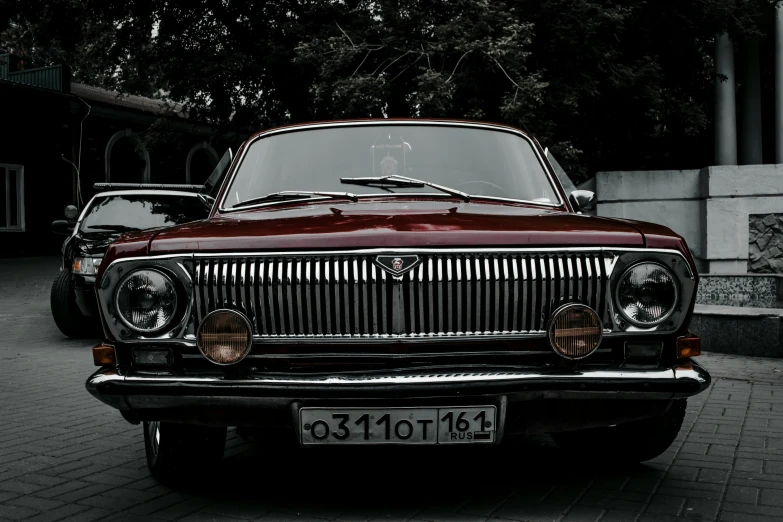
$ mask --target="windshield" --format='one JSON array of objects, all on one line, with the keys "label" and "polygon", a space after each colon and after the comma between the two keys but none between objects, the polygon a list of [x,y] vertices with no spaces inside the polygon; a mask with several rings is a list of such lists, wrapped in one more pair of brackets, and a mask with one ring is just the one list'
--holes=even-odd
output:
[{"label": "windshield", "polygon": [[110,232],[122,232],[175,225],[206,218],[208,212],[202,203],[195,197],[183,197],[179,195],[115,195],[95,199],[85,214],[81,223],[80,230],[85,233]]},{"label": "windshield", "polygon": [[289,132],[260,139],[250,145],[231,183],[221,206],[229,209],[243,206],[244,202],[282,191],[350,191],[360,196],[368,194],[435,194],[448,197],[444,192],[427,186],[360,185],[347,181],[341,183],[341,178],[404,176],[438,184],[476,196],[506,198],[558,205],[560,201],[530,141],[512,133],[497,130],[441,125],[381,125],[324,128]]}]

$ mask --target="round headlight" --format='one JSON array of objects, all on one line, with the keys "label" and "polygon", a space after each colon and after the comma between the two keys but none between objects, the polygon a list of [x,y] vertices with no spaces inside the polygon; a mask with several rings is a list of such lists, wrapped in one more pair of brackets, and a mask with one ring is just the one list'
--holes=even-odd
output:
[{"label": "round headlight", "polygon": [[569,303],[556,310],[552,316],[548,331],[550,344],[557,353],[564,357],[571,359],[581,359],[593,353],[599,345],[602,337],[602,327],[598,315],[594,310],[587,306],[575,303]]},{"label": "round headlight", "polygon": [[120,284],[116,294],[116,307],[123,322],[132,329],[144,333],[154,332],[163,328],[171,322],[177,310],[177,294],[174,284],[170,278],[157,270],[147,269],[142,269],[130,273]]},{"label": "round headlight", "polygon": [[622,276],[617,286],[616,299],[618,308],[623,317],[635,326],[644,327],[650,327],[660,324],[670,316],[678,303],[679,295],[678,285],[675,277],[671,271],[662,265],[649,262],[643,262],[630,267]]},{"label": "round headlight", "polygon": [[206,316],[199,326],[197,337],[197,344],[200,351],[211,362],[222,365],[234,364],[239,362],[249,353],[252,346],[252,329],[248,320],[243,314],[232,310],[216,310]]}]

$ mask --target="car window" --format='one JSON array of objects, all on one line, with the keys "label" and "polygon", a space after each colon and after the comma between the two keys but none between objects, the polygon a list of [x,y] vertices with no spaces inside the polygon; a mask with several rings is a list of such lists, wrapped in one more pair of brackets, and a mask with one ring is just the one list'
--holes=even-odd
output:
[{"label": "car window", "polygon": [[435,189],[411,187],[390,187],[383,189],[377,187],[340,184],[340,177],[358,177],[399,175],[433,182],[475,195],[516,199],[554,204],[561,203],[530,141],[512,133],[496,130],[454,126],[402,125],[378,125],[372,126],[336,127],[294,131],[260,139],[250,145],[226,193],[223,208],[241,206],[242,202],[280,191],[348,191],[360,194],[381,194],[440,193]]},{"label": "car window", "polygon": [[576,187],[568,175],[548,148],[544,151],[547,158],[554,170],[558,178],[566,193],[569,194],[574,191]]},{"label": "car window", "polygon": [[140,230],[157,227],[175,225],[206,218],[208,213],[203,204],[198,201],[196,197],[186,197],[170,195],[113,195],[94,200],[91,206],[87,210],[79,227],[82,232],[98,232],[132,230],[136,229]]}]

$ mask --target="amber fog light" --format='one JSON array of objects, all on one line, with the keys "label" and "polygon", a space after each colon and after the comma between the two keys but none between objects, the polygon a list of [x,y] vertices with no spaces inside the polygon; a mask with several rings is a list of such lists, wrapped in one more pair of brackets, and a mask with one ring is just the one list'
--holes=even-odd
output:
[{"label": "amber fog light", "polygon": [[252,330],[249,322],[243,314],[230,310],[218,310],[209,314],[200,324],[197,336],[197,342],[200,352],[211,362],[222,365],[228,365],[238,363],[249,353],[252,345]]},{"label": "amber fog light", "polygon": [[548,332],[550,344],[557,353],[566,358],[573,359],[580,359],[588,356],[596,350],[600,343],[602,336],[602,329],[600,320],[596,312],[589,307],[579,304],[566,304],[555,311],[550,322]]}]

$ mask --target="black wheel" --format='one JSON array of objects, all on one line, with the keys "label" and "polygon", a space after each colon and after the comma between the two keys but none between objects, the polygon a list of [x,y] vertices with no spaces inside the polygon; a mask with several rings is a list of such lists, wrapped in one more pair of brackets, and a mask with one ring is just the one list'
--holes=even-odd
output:
[{"label": "black wheel", "polygon": [[50,301],[53,318],[59,330],[65,335],[72,338],[94,337],[98,331],[98,322],[96,318],[84,316],[81,312],[76,302],[75,294],[72,284],[70,274],[67,270],[62,270],[52,284]]},{"label": "black wheel", "polygon": [[154,421],[144,421],[143,425],[146,456],[148,467],[155,477],[163,481],[183,481],[215,468],[220,462],[223,456],[227,431],[225,427],[214,427]]},{"label": "black wheel", "polygon": [[669,409],[660,416],[610,427],[555,433],[550,434],[559,447],[583,459],[609,459],[613,462],[637,463],[655,458],[666,450],[672,443],[679,432],[683,422],[687,400],[682,399],[673,401]]}]

